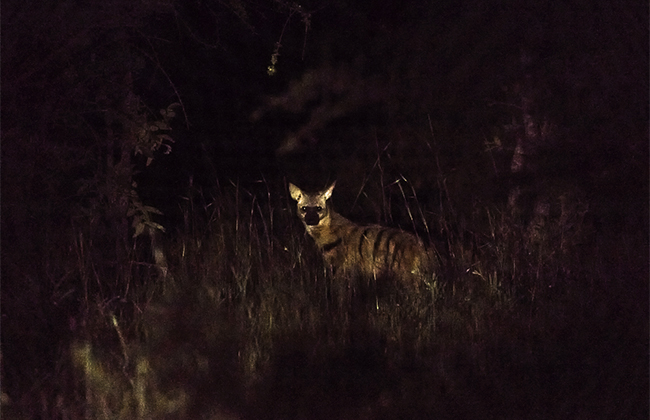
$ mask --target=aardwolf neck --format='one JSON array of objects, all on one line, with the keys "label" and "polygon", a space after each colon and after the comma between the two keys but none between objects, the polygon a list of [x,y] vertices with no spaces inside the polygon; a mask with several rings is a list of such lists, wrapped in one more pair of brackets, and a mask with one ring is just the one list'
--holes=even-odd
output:
[{"label": "aardwolf neck", "polygon": [[328,216],[321,221],[319,225],[313,226],[305,225],[308,233],[314,240],[317,246],[326,252],[331,250],[340,244],[347,231],[357,225],[334,211],[330,209]]}]

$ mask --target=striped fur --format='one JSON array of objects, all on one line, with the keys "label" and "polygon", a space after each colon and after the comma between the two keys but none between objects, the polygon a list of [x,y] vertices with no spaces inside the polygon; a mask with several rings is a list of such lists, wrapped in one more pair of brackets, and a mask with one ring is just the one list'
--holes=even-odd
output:
[{"label": "striped fur", "polygon": [[421,240],[415,236],[402,230],[375,225],[369,226],[359,226],[332,210],[329,202],[335,183],[324,190],[316,193],[307,193],[293,184],[289,184],[291,196],[297,203],[298,214],[304,224],[307,231],[321,251],[327,264],[335,270],[353,274],[359,274],[376,278],[381,275],[391,275],[415,283],[427,273],[433,274],[434,260],[426,250]]}]

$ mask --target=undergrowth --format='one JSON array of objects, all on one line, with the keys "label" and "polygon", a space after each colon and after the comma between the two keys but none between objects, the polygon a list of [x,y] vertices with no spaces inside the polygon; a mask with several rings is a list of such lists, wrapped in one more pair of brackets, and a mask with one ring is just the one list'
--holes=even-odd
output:
[{"label": "undergrowth", "polygon": [[[144,253],[129,250],[126,261],[106,261],[96,250],[92,232],[79,227],[61,240],[67,247],[44,252],[44,261],[65,275],[55,278],[25,276],[26,271],[4,272],[24,281],[23,289],[3,293],[3,313],[32,317],[37,328],[26,332],[10,319],[3,319],[3,418],[128,419],[250,419],[333,418],[392,419],[397,418],[480,419],[619,419],[648,418],[647,284],[643,237],[627,232],[602,234],[585,223],[578,206],[540,222],[535,233],[504,207],[477,207],[471,229],[459,230],[454,213],[418,211],[425,219],[444,262],[435,281],[423,282],[416,291],[356,278],[335,278],[325,269],[313,244],[305,234],[281,186],[259,183],[245,188],[237,184],[222,186],[210,199],[198,195],[187,202],[184,225],[165,239],[170,274],[164,278]],[[27,345],[28,353],[15,353],[12,341]]]}]

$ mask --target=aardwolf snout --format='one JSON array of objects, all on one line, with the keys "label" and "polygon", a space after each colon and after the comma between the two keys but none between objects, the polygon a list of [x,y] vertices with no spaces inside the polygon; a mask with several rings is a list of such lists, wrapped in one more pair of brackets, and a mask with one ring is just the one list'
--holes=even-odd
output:
[{"label": "aardwolf snout", "polygon": [[318,207],[307,207],[306,212],[304,218],[305,224],[311,226],[315,226],[319,224],[320,220],[320,218],[318,214]]}]

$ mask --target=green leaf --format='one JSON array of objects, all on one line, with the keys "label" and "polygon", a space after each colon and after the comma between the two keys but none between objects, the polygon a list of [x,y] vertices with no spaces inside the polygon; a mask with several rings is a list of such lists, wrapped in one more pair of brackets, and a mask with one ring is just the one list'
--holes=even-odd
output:
[{"label": "green leaf", "polygon": [[172,137],[166,134],[162,134],[158,135],[158,138],[162,140],[166,140],[172,143],[176,143],[175,142]]},{"label": "green leaf", "polygon": [[143,209],[145,211],[156,214],[163,215],[163,214],[161,211],[154,207],[150,206],[144,206]]},{"label": "green leaf", "polygon": [[135,238],[139,236],[139,235],[143,233],[145,225],[143,223],[139,223],[139,224],[135,226],[135,232],[133,236],[133,238]]}]

